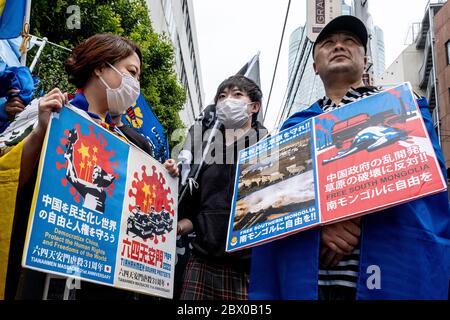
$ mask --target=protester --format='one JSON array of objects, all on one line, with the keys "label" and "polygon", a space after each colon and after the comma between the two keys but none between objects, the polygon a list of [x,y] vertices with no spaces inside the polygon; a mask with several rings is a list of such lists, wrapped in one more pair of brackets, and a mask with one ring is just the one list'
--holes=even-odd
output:
[{"label": "protester", "polygon": [[[253,249],[250,294],[250,299],[307,299],[311,300],[398,299],[447,299],[450,269],[450,212],[447,192],[442,192],[357,219],[346,221],[300,233]],[[294,115],[283,124],[282,131],[310,118],[377,93],[379,89],[363,85],[362,78],[367,60],[366,55],[368,36],[366,28],[360,20],[351,16],[340,16],[329,23],[320,33],[313,47],[314,69],[324,83],[326,96],[307,109]],[[427,102],[424,98],[417,98],[418,103],[444,175],[444,160],[434,129]]]},{"label": "protester", "polygon": [[10,121],[12,121],[16,115],[24,110],[27,104],[29,104],[33,97],[37,80],[33,78],[28,68],[24,66],[18,67],[14,66],[10,67],[0,59],[0,134],[8,127]]},{"label": "protester", "polygon": [[76,86],[78,90],[71,104],[82,110],[86,111],[92,119],[108,129],[116,135],[124,136],[143,150],[150,151],[151,147],[144,137],[130,133],[130,128],[125,126],[118,120],[119,126],[113,121],[113,117],[117,119],[136,101],[140,93],[139,77],[141,72],[142,54],[138,46],[128,39],[113,34],[98,34],[89,38],[75,48],[65,64],[65,68],[69,77],[69,81]]},{"label": "protester", "polygon": [[[178,235],[185,235],[195,231],[196,236],[192,243],[193,249],[185,270],[184,281],[181,292],[181,300],[247,300],[247,291],[248,275],[250,264],[250,251],[246,250],[237,253],[229,254],[225,252],[226,237],[232,200],[238,151],[255,143],[267,133],[265,129],[256,119],[261,106],[262,93],[259,87],[251,80],[243,76],[233,76],[224,81],[219,87],[214,100],[215,107],[207,109],[217,115],[217,120],[221,122],[223,126],[214,139],[210,152],[211,157],[206,160],[194,185],[199,187],[189,191],[179,204],[179,212]],[[204,123],[205,115],[198,120]],[[208,125],[212,126],[214,122],[210,121]]]},{"label": "protester", "polygon": [[[31,132],[25,141],[22,141],[14,146],[5,146],[0,148],[0,203],[2,204],[0,214],[0,299],[4,299],[5,295],[6,277],[7,268],[9,257],[8,253],[13,224],[14,210],[16,202],[16,197],[18,189],[28,182],[37,162],[48,122],[47,115],[47,110],[59,111],[60,107],[50,104],[43,103],[39,106],[37,126]],[[22,112],[26,105],[31,99],[34,92],[35,83],[27,67],[9,67],[0,59],[0,132],[4,131],[16,114]],[[56,91],[48,94],[60,95]],[[64,99],[64,95],[59,98]]]},{"label": "protester", "polygon": [[[10,121],[14,118],[16,114],[21,112],[22,111],[23,111],[26,106],[24,101],[19,97],[13,96],[15,97],[13,97],[9,99],[3,98],[0,102],[0,121],[3,123],[9,121]],[[13,89],[8,92],[9,95],[13,95],[18,93],[21,91],[14,89]]]},{"label": "protester", "polygon": [[[69,81],[79,88],[71,104],[87,112],[95,120],[119,136],[123,136],[151,156],[152,148],[146,139],[120,120],[122,114],[132,105],[136,102],[140,92],[139,77],[141,73],[142,55],[138,45],[125,38],[110,34],[99,34],[89,38],[75,48],[66,63],[66,70],[69,76]],[[134,294],[122,290],[114,289],[89,283],[82,283],[82,288],[77,293],[77,298],[82,299],[102,299],[135,298]],[[171,174],[176,174],[177,170],[174,160],[169,160],[164,164]],[[97,294],[96,298],[93,293]]]},{"label": "protester", "polygon": [[[69,77],[69,81],[77,87],[78,91],[70,103],[90,116],[92,120],[127,142],[131,143],[150,154],[151,148],[147,140],[119,122],[117,126],[112,117],[118,117],[135,102],[140,92],[139,78],[141,71],[142,55],[138,46],[128,39],[110,34],[98,34],[89,38],[75,48],[67,61],[65,66]],[[24,200],[17,204],[14,224],[15,228],[11,240],[10,259],[7,282],[7,297],[21,299],[41,299],[43,292],[43,283],[45,279],[45,274],[25,269],[21,271],[20,262],[25,239],[26,228],[34,183],[19,190],[19,194]],[[83,282],[81,289],[77,293],[77,299],[135,299],[136,295],[129,292],[108,287]],[[57,88],[39,100],[39,105],[56,105],[60,108],[64,100],[55,96],[57,93],[64,97]],[[178,170],[174,161],[170,159],[163,164],[171,175],[178,176]],[[50,110],[45,110],[46,117],[50,115]],[[41,145],[36,145],[39,150]],[[35,178],[29,180],[34,182]]]}]

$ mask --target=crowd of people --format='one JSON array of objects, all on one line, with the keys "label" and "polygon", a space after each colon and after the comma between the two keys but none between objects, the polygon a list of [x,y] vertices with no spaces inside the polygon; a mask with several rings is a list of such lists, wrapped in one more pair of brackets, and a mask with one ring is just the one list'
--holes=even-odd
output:
[{"label": "crowd of people", "polygon": [[[314,229],[250,249],[227,254],[225,247],[235,179],[238,152],[256,143],[267,135],[267,129],[258,120],[263,94],[255,82],[242,75],[233,75],[219,85],[212,105],[208,106],[194,124],[202,133],[214,127],[219,134],[213,137],[209,152],[211,158],[199,167],[189,191],[179,199],[177,234],[183,236],[195,233],[190,256],[186,266],[182,268],[183,280],[176,299],[191,300],[307,299],[315,300],[396,299],[447,299],[450,279],[450,212],[447,192],[425,197],[375,214]],[[21,268],[21,258],[39,157],[51,115],[69,103],[115,135],[152,155],[152,147],[145,138],[121,122],[121,116],[138,98],[140,91],[139,78],[142,71],[142,55],[138,46],[128,39],[110,34],[96,34],[75,47],[65,66],[69,81],[79,89],[72,99],[57,87],[32,103],[29,95],[23,95],[28,87],[17,87],[14,81],[22,72],[0,64],[0,95],[6,98],[0,106],[1,125],[6,128],[11,120],[28,108],[34,108],[37,116],[33,127],[23,140],[1,148],[0,157],[0,298],[11,299],[41,299],[45,274]],[[364,85],[363,75],[367,61],[368,34],[365,25],[353,16],[341,16],[331,21],[322,31],[313,46],[314,69],[324,83],[326,96],[305,110],[294,115],[285,122],[282,129],[290,128],[310,118],[377,93],[381,89]],[[83,282],[78,299],[137,299],[138,295],[112,288]],[[416,97],[444,177],[446,173],[443,156],[433,126],[427,102],[423,97]],[[380,267],[382,283],[380,288],[371,288],[367,283],[369,266]],[[163,164],[172,176],[190,175],[170,159]],[[188,148],[205,148],[192,136],[187,136]],[[79,188],[83,187],[68,167],[68,180]],[[70,163],[71,155],[69,146],[65,158]]]}]

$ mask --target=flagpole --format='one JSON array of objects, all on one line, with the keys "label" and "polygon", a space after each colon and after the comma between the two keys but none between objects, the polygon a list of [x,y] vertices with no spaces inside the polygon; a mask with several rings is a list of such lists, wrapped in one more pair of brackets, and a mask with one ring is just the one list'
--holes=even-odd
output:
[{"label": "flagpole", "polygon": [[[31,6],[31,4],[32,0],[27,0],[26,5],[25,16],[23,21],[23,25],[25,26],[30,24]],[[21,59],[21,65],[24,66],[26,65],[26,61],[27,53],[26,51],[22,54]],[[22,29],[26,30],[25,28]]]},{"label": "flagpole", "polygon": [[[203,166],[210,149],[212,142],[212,140],[215,136],[220,127],[221,123],[217,120],[212,130],[204,150],[203,155],[196,173],[194,177],[194,181],[197,182],[198,177],[201,170]],[[178,203],[179,204],[181,203],[187,191],[190,187],[189,182],[184,186],[184,188],[179,198]]]},{"label": "flagpole", "polygon": [[30,66],[30,72],[34,72],[33,71],[41,55],[46,44],[48,40],[45,36],[39,45],[39,48]]}]

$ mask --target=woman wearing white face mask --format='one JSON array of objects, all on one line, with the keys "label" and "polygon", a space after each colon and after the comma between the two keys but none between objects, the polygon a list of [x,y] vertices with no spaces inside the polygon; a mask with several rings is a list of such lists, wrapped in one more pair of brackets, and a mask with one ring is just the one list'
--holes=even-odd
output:
[{"label": "woman wearing white face mask", "polygon": [[151,147],[145,139],[137,134],[133,135],[133,130],[121,124],[117,127],[112,117],[120,115],[136,101],[140,93],[139,76],[141,71],[142,55],[138,46],[126,38],[110,34],[98,34],[89,38],[75,48],[66,62],[65,67],[69,77],[69,81],[78,88],[77,92],[71,104],[87,112],[91,118],[116,134],[123,134],[128,139],[146,152],[151,154]]},{"label": "woman wearing white face mask", "polygon": [[[148,141],[130,127],[121,124],[116,125],[111,116],[119,116],[136,101],[140,93],[139,78],[142,62],[142,55],[138,46],[128,39],[110,34],[99,34],[89,38],[75,48],[66,63],[65,67],[69,77],[69,81],[78,88],[76,95],[70,103],[76,107],[87,112],[92,119],[115,134],[134,144],[150,155],[153,153]],[[16,274],[11,282],[11,292],[16,291],[18,299],[37,299],[42,298],[44,279],[41,273],[25,269],[20,275],[20,282],[16,286]],[[82,281],[81,290],[77,290],[76,298],[81,300],[102,299],[136,299],[135,293],[89,283]],[[40,105],[54,105],[61,108],[65,98],[58,89],[54,89],[52,92],[41,98]],[[178,174],[173,160],[169,160],[165,165],[169,172],[174,175]],[[18,260],[16,269],[20,269],[20,260]],[[29,212],[29,208],[19,210]],[[17,264],[13,261],[12,266]]]},{"label": "woman wearing white face mask", "polygon": [[[129,39],[111,34],[98,34],[89,38],[75,48],[66,62],[65,67],[69,77],[69,82],[78,87],[77,94],[69,103],[87,112],[92,119],[116,134],[123,136],[151,156],[153,151],[148,141],[130,127],[121,123],[120,117],[129,107],[135,103],[140,93],[139,77],[141,73],[142,54],[138,46]],[[178,175],[178,170],[175,165],[175,161],[170,158],[164,165],[172,175]]]},{"label": "woman wearing white face mask", "polygon": [[216,113],[217,119],[222,125],[221,134],[216,135],[210,153],[214,159],[204,164],[197,179],[198,187],[187,193],[179,205],[179,212],[178,235],[185,235],[195,231],[196,236],[192,243],[193,249],[184,273],[184,277],[181,293],[181,300],[247,300],[247,293],[248,275],[250,263],[250,252],[245,250],[230,254],[225,252],[226,237],[233,193],[238,151],[255,143],[266,135],[268,131],[256,120],[261,105],[262,95],[260,88],[251,80],[243,76],[233,76],[226,80],[219,86],[215,99],[215,106],[210,106],[206,108],[200,121],[214,125],[214,121],[207,120],[208,115]]},{"label": "woman wearing white face mask", "polygon": [[[129,107],[135,103],[140,93],[139,77],[141,73],[142,55],[138,46],[130,40],[116,35],[108,34],[99,34],[89,38],[75,48],[66,63],[65,67],[69,77],[69,81],[79,88],[71,104],[87,112],[93,120],[120,136],[124,137],[150,155],[152,155],[152,149],[147,140],[130,127],[121,123],[120,117]],[[85,289],[76,294],[80,299],[113,298],[132,298],[133,294],[123,291],[95,285],[88,283],[82,283]],[[164,165],[172,175],[178,175],[178,170],[175,165],[175,161],[170,158]]]},{"label": "woman wearing white face mask", "polygon": [[[125,38],[110,34],[99,34],[89,38],[75,48],[66,63],[65,67],[69,77],[69,81],[78,88],[76,95],[69,103],[86,112],[95,121],[113,133],[134,144],[151,155],[152,150],[147,140],[137,133],[130,127],[114,123],[112,116],[119,116],[136,101],[140,92],[139,77],[141,72],[142,58],[141,52],[137,45]],[[42,297],[45,275],[31,270],[20,270],[20,255],[16,255],[10,261],[8,268],[8,287],[11,296],[20,299],[38,299]],[[136,299],[135,293],[89,283],[82,281],[81,290],[77,290],[76,299]],[[15,216],[25,216],[25,221],[21,220],[15,224],[14,239],[20,239],[12,241],[11,248],[23,248],[24,233],[27,229],[20,226],[26,226],[29,208],[28,194],[25,194],[18,205]],[[39,105],[47,111],[45,111],[47,122],[51,110],[59,110],[67,101],[67,96],[62,94],[59,89],[55,89],[40,99]],[[178,171],[173,160],[168,160],[164,165],[172,175],[178,175]],[[30,188],[30,200],[34,188]],[[14,270],[13,274],[9,270]]]},{"label": "woman wearing white face mask", "polygon": [[226,145],[229,145],[233,143],[249,130],[251,129],[253,118],[259,111],[261,103],[251,101],[250,97],[237,86],[233,88],[226,88],[217,98],[216,108],[217,120],[223,124],[225,131],[225,135]]}]

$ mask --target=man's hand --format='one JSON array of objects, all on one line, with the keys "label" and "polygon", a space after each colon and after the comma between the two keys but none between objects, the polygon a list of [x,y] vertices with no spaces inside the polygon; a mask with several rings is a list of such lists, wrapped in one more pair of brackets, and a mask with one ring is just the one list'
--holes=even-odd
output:
[{"label": "man's hand", "polygon": [[346,255],[350,254],[359,243],[359,238],[361,233],[360,226],[361,218],[350,220],[326,226],[322,228],[321,243],[322,245],[320,255],[320,264],[324,267],[336,267],[343,258]]},{"label": "man's hand", "polygon": [[355,219],[324,226],[322,229],[321,239],[322,245],[326,247],[337,254],[342,255],[346,255],[350,254],[358,244],[361,233],[360,225],[361,219]]},{"label": "man's hand", "polygon": [[337,253],[324,246],[324,247],[321,248],[320,257],[320,265],[323,267],[328,268],[332,268],[337,266],[342,259],[343,259],[344,255],[340,254]]},{"label": "man's hand", "polygon": [[[13,97],[9,99],[8,100],[5,105],[5,111],[8,115],[9,120],[12,121],[15,117],[16,114],[22,112],[25,108],[26,106],[24,102],[18,97]],[[7,93],[10,94],[19,93],[20,91],[21,90],[12,89]]]},{"label": "man's hand", "polygon": [[176,160],[170,159],[164,163],[164,166],[169,173],[172,177],[178,177],[179,175],[179,171],[175,161]]},{"label": "man's hand", "polygon": [[38,124],[36,129],[37,133],[42,135],[45,134],[49,121],[52,112],[60,112],[61,108],[62,108],[63,104],[68,103],[68,98],[67,94],[63,94],[58,88],[55,88],[52,90],[39,100],[38,115]]}]

